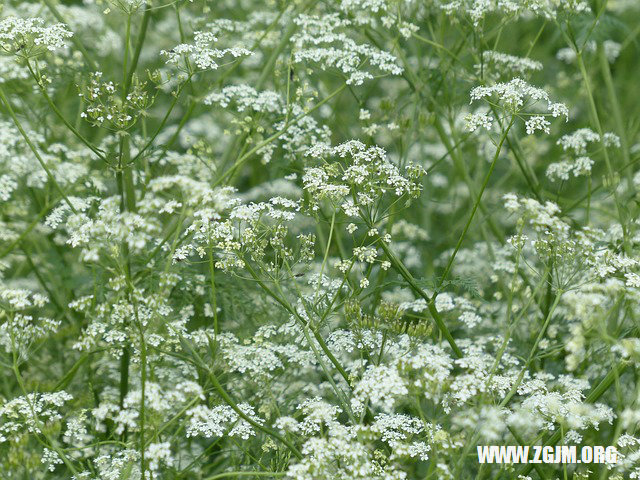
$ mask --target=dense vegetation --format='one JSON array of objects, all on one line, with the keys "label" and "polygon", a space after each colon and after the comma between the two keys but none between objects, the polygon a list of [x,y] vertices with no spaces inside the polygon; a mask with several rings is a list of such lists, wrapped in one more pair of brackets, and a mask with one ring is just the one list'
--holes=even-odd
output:
[{"label": "dense vegetation", "polygon": [[[4,0],[0,18],[0,478],[96,480],[266,478],[309,480],[640,478],[640,383],[636,372],[640,354],[640,99],[638,87],[640,4],[637,0],[220,0],[24,0]],[[478,464],[476,445],[617,445],[619,462],[610,465]]]}]

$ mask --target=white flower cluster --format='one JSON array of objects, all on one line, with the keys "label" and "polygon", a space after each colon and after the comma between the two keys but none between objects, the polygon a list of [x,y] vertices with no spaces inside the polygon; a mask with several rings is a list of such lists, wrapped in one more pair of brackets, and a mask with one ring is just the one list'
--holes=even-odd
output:
[{"label": "white flower cluster", "polygon": [[[384,28],[397,30],[406,40],[414,33],[420,30],[419,26],[414,23],[407,21],[407,17],[400,11],[394,8],[392,4],[387,0],[341,0],[340,5],[341,10],[350,15],[355,25],[369,25],[374,28],[381,24]],[[406,2],[406,6],[410,6],[411,2]]]},{"label": "white flower cluster", "polygon": [[551,163],[548,167],[546,173],[547,177],[552,181],[560,180],[563,181],[569,180],[571,173],[574,177],[585,176],[590,176],[594,162],[591,158],[584,156],[576,158],[574,161],[566,161]]},{"label": "white flower cluster", "polygon": [[527,58],[520,57],[492,50],[487,50],[482,52],[482,57],[483,65],[479,64],[473,65],[477,72],[494,69],[501,74],[514,73],[520,76],[524,76],[528,73],[542,70],[543,66],[541,62]]},{"label": "white flower cluster", "polygon": [[[282,327],[273,332],[264,327],[258,330],[251,341],[240,342],[234,335],[225,333],[217,336],[221,352],[230,371],[238,372],[242,374],[249,374],[256,379],[266,377],[271,378],[277,375],[276,371],[287,368],[307,367],[315,362],[309,349],[304,349],[294,343],[287,343],[292,338],[281,338],[281,334],[286,330]],[[271,340],[265,339],[266,334],[270,336],[279,336]],[[195,332],[198,337],[203,332]]]},{"label": "white flower cluster", "polygon": [[398,398],[403,398],[408,392],[405,382],[399,375],[397,368],[380,365],[381,366],[371,366],[367,368],[361,379],[354,388],[352,402],[352,408],[357,415],[362,413],[368,400],[373,408],[379,408],[386,412],[391,412]]},{"label": "white flower cluster", "polygon": [[487,130],[491,129],[493,122],[492,116],[483,112],[479,112],[466,115],[464,121],[465,119],[465,125],[467,130],[471,132],[476,130],[481,127]]},{"label": "white flower cluster", "polygon": [[26,433],[41,433],[46,424],[58,422],[63,418],[59,408],[74,398],[64,390],[52,393],[30,393],[25,396],[21,396],[5,402],[0,407],[0,420],[0,443],[15,439]]},{"label": "white flower cluster", "polygon": [[550,20],[556,18],[560,13],[575,14],[590,12],[589,3],[585,0],[569,0],[560,2],[556,0],[460,0],[446,1],[446,3],[441,3],[441,8],[449,15],[457,14],[467,16],[472,20],[474,26],[478,27],[487,15],[494,13],[503,15],[509,17],[514,17],[527,13],[531,13],[542,16]]},{"label": "white flower cluster", "polygon": [[[570,158],[559,162],[554,162],[549,165],[546,172],[547,177],[552,181],[562,180],[563,181],[569,180],[571,174],[575,177],[584,176],[590,176],[594,162],[592,158],[586,155],[591,144],[602,144],[606,147],[620,147],[620,140],[618,136],[612,133],[605,133],[602,137],[588,128],[581,128],[569,134],[565,134],[557,141],[557,145],[561,146],[564,152],[568,152]],[[595,154],[596,150],[591,153]]]},{"label": "white flower cluster", "polygon": [[[524,397],[520,406],[525,410],[534,413],[541,418],[544,423],[542,429],[555,430],[555,423],[561,423],[568,429],[577,433],[590,427],[597,428],[604,422],[611,424],[615,416],[611,408],[602,404],[585,404],[583,390],[589,387],[588,382],[578,382],[568,377],[562,377],[556,380],[550,374],[543,374],[523,383],[517,391]],[[576,440],[580,441],[581,437],[577,436]],[[551,391],[550,386],[556,387]]]},{"label": "white flower cluster", "polygon": [[37,310],[43,307],[49,301],[46,297],[38,293],[34,293],[25,289],[8,289],[0,286],[0,308],[9,315],[0,326],[0,346],[8,353],[12,353],[22,360],[27,358],[29,354],[29,347],[36,341],[49,335],[60,327],[62,321],[36,315]]},{"label": "white flower cluster", "polygon": [[397,60],[393,55],[367,44],[358,44],[345,33],[337,31],[352,24],[349,20],[342,19],[336,14],[320,16],[301,15],[295,19],[295,23],[300,27],[300,32],[294,35],[291,40],[294,45],[294,61],[298,63],[309,62],[319,63],[322,68],[337,68],[347,77],[346,84],[361,85],[367,80],[373,79],[374,75],[365,69],[366,65],[370,64],[384,74],[399,75],[403,72],[403,68],[397,64]]},{"label": "white flower cluster", "polygon": [[531,117],[525,122],[526,132],[529,136],[535,133],[535,131],[540,130],[547,134],[550,134],[550,126],[551,124],[544,116],[536,115]]},{"label": "white flower cluster", "polygon": [[[358,216],[358,209],[354,203],[353,197],[358,205],[366,207],[371,205],[387,192],[399,197],[405,195],[417,197],[422,189],[419,180],[424,171],[421,167],[414,165],[407,165],[407,177],[401,175],[399,168],[388,160],[385,150],[377,146],[368,146],[356,140],[352,140],[333,147],[325,144],[317,144],[308,150],[304,156],[319,159],[325,159],[322,166],[306,168],[303,177],[304,189],[311,194],[313,205],[326,197],[337,202],[342,201],[345,213],[350,216]],[[350,161],[344,165],[339,160],[348,157]],[[339,161],[328,162],[327,157]]]},{"label": "white flower cluster", "polygon": [[41,462],[47,466],[47,470],[51,472],[55,471],[56,466],[64,463],[60,457],[59,457],[58,453],[54,451],[44,447]]},{"label": "white flower cluster", "polygon": [[230,56],[234,58],[251,55],[253,53],[244,47],[235,47],[219,49],[211,46],[219,40],[213,33],[209,32],[196,31],[194,34],[194,44],[180,44],[169,50],[163,50],[159,53],[167,58],[167,63],[180,66],[182,62],[188,62],[183,66],[186,70],[190,70],[189,62],[193,62],[201,70],[215,70],[219,68],[217,61],[225,57]]},{"label": "white flower cluster", "polygon": [[[234,133],[248,135],[255,130],[258,140],[263,140],[263,135],[272,130],[280,132],[278,140],[259,149],[258,154],[262,156],[263,163],[268,163],[279,145],[285,152],[287,158],[292,159],[310,144],[321,142],[328,142],[330,137],[330,130],[310,115],[306,114],[308,107],[300,102],[286,102],[280,94],[270,90],[258,91],[248,85],[242,84],[224,87],[221,91],[212,92],[204,98],[203,103],[207,105],[217,105],[228,110],[233,106],[238,113],[245,114],[243,118],[231,120],[237,126]],[[257,117],[250,114],[263,114]],[[291,122],[291,118],[296,118],[295,122]]]},{"label": "white flower cluster", "polygon": [[[551,101],[547,92],[531,85],[519,78],[515,78],[505,83],[500,82],[487,86],[479,86],[472,89],[470,94],[471,103],[483,99],[492,104],[494,98],[497,98],[498,105],[511,115],[521,116],[525,115],[529,117],[525,121],[526,133],[530,135],[539,130],[549,134],[550,123],[545,116],[558,117],[564,117],[567,122],[569,118],[568,108],[563,103],[555,103]],[[491,125],[491,118],[481,113],[477,113],[467,116],[467,128],[471,131],[476,129],[480,126],[486,127]],[[547,113],[543,114],[535,113],[539,108],[543,101]]]},{"label": "white flower cluster", "polygon": [[[400,467],[397,461],[404,457],[426,460],[431,447],[423,441],[412,441],[412,437],[423,434],[424,429],[420,420],[405,415],[385,414],[377,415],[372,425],[368,426],[343,424],[338,419],[341,409],[319,398],[314,398],[302,402],[297,409],[304,417],[300,422],[292,417],[281,417],[276,420],[276,426],[283,431],[301,434],[308,437],[302,447],[303,459],[290,465],[285,478],[299,480],[307,480],[313,476],[323,478],[348,478],[356,480],[385,480],[406,479],[407,475]],[[372,444],[366,441],[367,438],[380,440],[388,445],[392,452],[388,462],[380,462]]]},{"label": "white flower cluster", "polygon": [[[585,0],[341,0],[337,2],[152,2],[148,0],[86,0],[69,4],[6,0],[0,26],[0,138],[0,366],[4,375],[0,398],[0,479],[155,480],[262,476],[292,480],[388,480],[528,477],[527,465],[480,467],[467,453],[477,444],[510,445],[517,441],[593,445],[617,444],[622,452],[618,465],[575,465],[566,470],[576,478],[640,478],[636,371],[640,363],[640,221],[637,128],[638,104],[624,97],[633,82],[633,41],[605,39],[612,25],[631,32],[638,6],[627,0],[610,0],[595,23]],[[554,118],[570,119],[567,105],[576,105],[571,126],[552,139],[531,134],[550,133]],[[552,56],[565,41],[558,58],[578,62],[573,47],[581,48],[585,65],[567,65]],[[549,479],[563,476],[558,465],[537,465]],[[138,78],[148,71],[149,86]]]},{"label": "white flower cluster", "polygon": [[262,4],[258,8],[247,12],[247,15],[241,19],[221,18],[217,18],[213,21],[206,24],[207,30],[217,36],[221,36],[226,33],[235,38],[239,37],[240,42],[247,45],[258,43],[263,46],[270,47],[276,47],[282,39],[281,35],[281,31],[277,28],[270,30],[271,27],[276,26],[281,27],[291,20],[290,11],[288,11],[281,17],[277,11]]},{"label": "white flower cluster", "polygon": [[170,467],[174,465],[174,457],[170,447],[170,442],[159,442],[157,443],[151,443],[148,447],[145,456],[149,462],[149,467],[153,474],[154,478],[156,478],[157,473],[160,469],[161,464]]},{"label": "white flower cluster", "polygon": [[73,36],[64,24],[60,23],[49,26],[44,26],[44,20],[40,18],[22,18],[11,16],[0,21],[0,48],[8,53],[29,57],[39,55],[47,51],[52,52],[64,48],[66,44],[65,41]]},{"label": "white flower cluster", "polygon": [[584,155],[587,151],[588,145],[591,143],[601,142],[608,147],[620,147],[620,140],[618,136],[612,133],[605,133],[602,138],[595,132],[588,128],[581,128],[569,134],[563,135],[556,143],[562,147],[564,151],[572,150],[577,155]]},{"label": "white flower cluster", "polygon": [[[193,377],[193,372],[185,368],[182,378],[176,378],[176,374],[171,375],[169,379],[172,383],[172,389],[166,390],[159,384],[155,382],[147,382],[145,386],[145,409],[159,421],[165,421],[185,407],[188,402],[204,399],[202,388],[195,382],[188,379]],[[140,420],[139,406],[141,402],[142,392],[141,388],[136,388],[129,391],[123,400],[121,406],[115,398],[108,397],[103,399],[96,407],[90,410],[91,418],[87,423],[93,426],[99,432],[105,432],[111,429],[119,435],[128,430],[132,431],[138,428]],[[76,419],[73,433],[82,435],[84,425],[78,425],[82,418]]]},{"label": "white flower cluster", "polygon": [[[110,252],[114,241],[127,242],[131,251],[141,251],[153,242],[154,237],[159,231],[157,222],[138,214],[129,212],[121,213],[118,198],[110,197],[101,201],[95,213],[91,215],[83,213],[92,204],[88,203],[76,213],[69,215],[63,227],[69,232],[68,244],[75,248],[80,248],[82,252],[82,258],[86,261],[94,261],[99,258],[99,252],[103,249]],[[50,218],[46,220],[53,226],[57,217]]]},{"label": "white flower cluster", "polygon": [[251,110],[255,112],[282,113],[283,106],[280,95],[272,91],[263,91],[259,92],[247,85],[235,85],[225,87],[219,92],[215,92],[208,95],[204,98],[203,103],[207,105],[217,104],[226,109],[233,101],[238,112],[243,112],[247,110]]},{"label": "white flower cluster", "polygon": [[131,89],[127,94],[123,102],[120,96],[119,86],[111,81],[102,81],[102,72],[98,71],[91,74],[89,84],[80,90],[79,95],[87,106],[80,116],[90,122],[95,126],[103,126],[117,130],[129,129],[135,122],[138,116],[142,115],[144,111],[151,103],[144,89],[144,84],[139,83],[135,77]]},{"label": "white flower cluster", "polygon": [[125,475],[141,475],[139,467],[135,462],[139,461],[140,455],[136,450],[130,449],[123,449],[121,450],[100,455],[92,460],[94,468],[90,471],[81,472],[72,480],[93,480],[95,477],[93,472],[97,473],[100,480],[105,479],[113,479],[120,478]]},{"label": "white flower cluster", "polygon": [[538,232],[544,232],[550,230],[557,233],[567,232],[569,228],[558,216],[560,209],[558,205],[553,202],[548,201],[543,204],[532,198],[521,198],[514,194],[506,194],[503,197],[505,207],[507,211],[517,214],[519,218],[528,219]]},{"label": "white flower cluster", "polygon": [[564,116],[568,121],[568,109],[564,104],[551,102],[548,93],[544,90],[540,88],[532,86],[522,79],[516,77],[510,81],[505,83],[498,83],[488,86],[482,86],[476,87],[470,92],[471,102],[495,96],[505,107],[514,112],[521,111],[525,105],[529,108],[541,101],[546,102],[547,111],[554,117]]},{"label": "white flower cluster", "polygon": [[[186,413],[189,419],[189,423],[187,427],[187,437],[203,436],[206,438],[227,436],[240,438],[246,441],[251,436],[256,436],[254,428],[247,421],[243,419],[228,405],[221,405],[210,408],[201,405],[191,409]],[[265,422],[255,414],[253,407],[245,403],[237,405],[243,414],[250,418],[255,422],[262,425]]]},{"label": "white flower cluster", "polygon": [[31,344],[37,340],[48,336],[59,329],[62,321],[44,317],[35,318],[31,315],[17,313],[0,326],[0,346],[8,353],[14,352],[21,358],[25,358],[28,354],[28,350]]}]

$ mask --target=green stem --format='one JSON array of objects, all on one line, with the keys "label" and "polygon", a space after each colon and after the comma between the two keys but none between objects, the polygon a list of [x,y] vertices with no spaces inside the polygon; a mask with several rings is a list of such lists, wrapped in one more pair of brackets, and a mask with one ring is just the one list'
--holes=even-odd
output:
[{"label": "green stem", "polygon": [[[258,284],[269,296],[275,300],[291,314],[301,322],[304,329],[307,325],[300,317],[297,311],[271,289],[260,279],[255,271],[247,261],[245,265],[251,275]],[[344,368],[330,350],[321,335],[315,327],[310,329],[317,341],[323,351],[327,356],[350,387],[349,377]]]},{"label": "green stem", "polygon": [[592,120],[600,137],[600,142],[602,146],[608,176],[610,189],[613,195],[618,215],[618,219],[622,230],[624,240],[623,245],[626,253],[629,254],[631,247],[629,240],[629,234],[626,221],[626,216],[621,206],[621,204],[615,183],[615,176],[609,156],[607,147],[605,144],[603,128],[599,117],[587,71],[583,60],[581,51],[574,47],[576,54],[576,60],[587,92],[587,96]]},{"label": "green stem", "polygon": [[191,74],[174,95],[174,98],[170,106],[157,129],[156,129],[154,133],[144,146],[135,156],[131,161],[131,163],[135,163],[136,160],[140,158],[145,151],[152,145],[156,138],[164,128],[168,119],[174,108],[185,86],[191,82],[192,74]]},{"label": "green stem", "polygon": [[[534,355],[547,327],[561,296],[562,291],[558,291],[555,302],[546,318],[543,328],[540,331],[527,360],[514,384],[507,395],[499,405],[500,410],[504,408],[515,394],[523,379],[525,373],[529,367]],[[466,443],[455,472],[458,473],[462,467],[465,458],[472,446],[476,444],[480,436],[480,431],[477,426],[476,429],[469,442]]]},{"label": "green stem", "polygon": [[[46,439],[48,446],[57,453],[67,467],[74,475],[78,473],[76,469],[61,449],[57,447],[49,437],[44,427],[41,423],[39,419],[32,403],[29,398],[23,379],[18,366],[18,360],[17,347],[15,343],[15,339],[12,328],[11,331],[11,335],[12,369],[18,384],[27,404],[28,404],[34,421],[39,424],[40,434]],[[40,443],[44,443],[37,434],[36,433],[36,438]]]},{"label": "green stem", "polygon": [[36,158],[46,173],[49,179],[60,194],[71,210],[75,214],[77,212],[65,193],[58,183],[55,178],[38,152],[35,146],[23,128],[8,100],[1,86],[0,87],[0,98],[5,105],[14,123],[23,137]]},{"label": "green stem", "polygon": [[[334,207],[332,214],[329,236],[325,246],[325,251],[319,277],[321,279],[324,273],[328,257],[330,247],[334,231],[336,211]],[[314,295],[316,299],[320,289],[320,281]]]},{"label": "green stem", "polygon": [[15,247],[23,241],[25,237],[29,234],[46,214],[50,208],[51,204],[47,203],[38,214],[25,230],[21,233],[19,237],[9,244],[7,248],[0,252],[0,259],[4,258],[7,255],[12,252]]},{"label": "green stem", "polygon": [[69,122],[67,120],[52,100],[46,90],[41,80],[34,71],[28,59],[26,59],[26,64],[30,73],[50,107],[56,115],[73,134],[84,144],[102,160],[106,161],[104,154],[90,142]]},{"label": "green stem", "polygon": [[458,240],[453,253],[450,258],[439,282],[438,289],[434,292],[433,299],[434,301],[439,289],[445,282],[449,273],[452,268],[455,259],[458,252],[459,251],[481,201],[484,192],[487,186],[498,160],[502,147],[515,120],[515,116],[514,116],[500,138],[494,157],[482,185],[469,217],[461,235]]},{"label": "green stem", "polygon": [[358,423],[354,416],[347,398],[344,395],[344,394],[334,381],[330,372],[314,344],[308,333],[308,327],[303,327],[303,332],[307,341],[318,361],[328,380],[343,406],[346,413],[353,425]]},{"label": "green stem", "polygon": [[142,48],[145,40],[151,13],[151,8],[148,4],[145,9],[136,44],[131,64],[128,71],[125,70],[126,76],[124,86],[124,90],[128,95],[131,85],[133,76],[137,67]]},{"label": "green stem", "polygon": [[219,333],[218,319],[217,312],[217,303],[215,281],[215,266],[213,260],[213,254],[211,245],[209,245],[209,260],[210,282],[210,290],[211,306],[213,314],[214,322],[214,331],[216,335]]},{"label": "green stem", "polygon": [[134,302],[135,318],[137,323],[140,335],[140,357],[141,379],[140,412],[139,410],[140,430],[139,440],[140,452],[140,465],[142,478],[146,479],[145,472],[146,468],[145,453],[146,449],[145,442],[145,421],[146,399],[145,394],[146,388],[147,366],[147,350],[143,326],[138,317],[138,311],[136,303]]},{"label": "green stem", "polygon": [[153,437],[149,439],[145,445],[145,449],[155,440],[170,426],[176,421],[180,418],[193,406],[201,399],[197,396],[190,401],[177,413],[170,419],[166,422],[154,433]]},{"label": "green stem", "polygon": [[453,337],[449,331],[431,299],[428,294],[421,289],[411,274],[408,270],[383,241],[381,241],[380,245],[393,267],[407,282],[413,291],[424,299],[427,303],[429,311],[439,330],[444,336],[451,347],[454,353],[457,358],[462,358],[463,354],[459,347],[457,346]]},{"label": "green stem", "polygon": [[235,472],[227,472],[208,477],[203,480],[216,480],[231,477],[256,476],[257,477],[263,476],[278,477],[285,476],[287,472],[258,472],[240,471]]},{"label": "green stem", "polygon": [[235,163],[214,182],[213,187],[220,185],[228,176],[234,173],[234,171],[247,161],[251,156],[262,148],[281,136],[287,131],[290,125],[307,116],[319,108],[340,93],[346,88],[346,84],[343,84],[329,95],[309,110],[295,117],[283,126],[283,128],[266,139],[256,145],[247,152],[237,159]]},{"label": "green stem", "polygon": [[[609,62],[607,58],[601,42],[598,46],[598,55],[600,62],[600,67],[606,88],[617,131],[620,138],[623,159],[625,164],[629,163],[630,159],[629,150],[629,144],[620,105],[613,82]],[[635,189],[631,172],[630,170],[626,170],[628,188],[635,194]]]},{"label": "green stem", "polygon": [[272,437],[280,442],[284,445],[299,459],[303,458],[301,452],[290,442],[273,429],[260,424],[244,413],[221,385],[216,375],[214,374],[209,365],[206,364],[194,349],[190,347],[187,341],[181,337],[183,347],[185,347],[201,368],[206,371],[215,389],[220,396],[236,413],[240,417],[256,429]]},{"label": "green stem", "polygon": [[515,394],[521,383],[525,373],[530,366],[538,347],[538,346],[544,335],[557,306],[562,295],[562,291],[558,289],[554,302],[549,311],[543,325],[538,334],[526,362],[521,371],[516,381],[507,395],[500,404],[500,408],[504,408]]},{"label": "green stem", "polygon": [[128,67],[129,54],[130,44],[131,22],[131,13],[128,13],[127,16],[126,28],[125,41],[125,47],[123,61],[123,92],[122,97],[124,101],[128,92],[127,90],[128,72],[129,72]]}]

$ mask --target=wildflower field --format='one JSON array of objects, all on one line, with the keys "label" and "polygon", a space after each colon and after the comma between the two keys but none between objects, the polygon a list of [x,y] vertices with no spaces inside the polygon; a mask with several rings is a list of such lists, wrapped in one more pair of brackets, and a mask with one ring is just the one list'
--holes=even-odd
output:
[{"label": "wildflower field", "polygon": [[[322,480],[607,479],[640,478],[640,35],[640,0],[4,0],[0,2],[0,480],[183,480],[250,479]],[[481,463],[477,447],[486,446],[615,446],[618,455],[601,463]]]}]

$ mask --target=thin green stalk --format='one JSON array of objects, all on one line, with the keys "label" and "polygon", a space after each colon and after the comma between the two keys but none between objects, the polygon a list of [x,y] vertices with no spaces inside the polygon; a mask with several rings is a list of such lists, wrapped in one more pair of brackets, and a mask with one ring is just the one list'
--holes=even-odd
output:
[{"label": "thin green stalk", "polygon": [[[442,286],[446,280],[449,273],[452,267],[457,254],[465,238],[477,210],[479,206],[484,192],[488,184],[501,152],[502,147],[515,120],[515,115],[511,119],[509,124],[503,133],[498,144],[494,157],[475,201],[470,215],[460,237],[441,277],[438,288]],[[438,292],[437,293],[437,289],[433,296],[434,301]]]},{"label": "thin green stalk", "polygon": [[608,176],[611,183],[610,188],[613,195],[620,225],[622,229],[623,237],[623,245],[626,253],[630,253],[631,246],[629,240],[629,236],[628,227],[626,221],[626,216],[622,207],[614,180],[616,179],[609,156],[608,149],[605,144],[603,128],[600,119],[595,102],[588,74],[583,60],[581,51],[576,49],[572,42],[568,42],[573,46],[576,53],[576,59],[586,90],[592,120],[600,137],[600,142],[602,146]]},{"label": "thin green stalk", "polygon": [[[570,205],[561,209],[566,213],[576,208],[582,204],[586,200],[590,200],[592,195],[597,192],[604,187],[604,183],[600,183],[594,187],[589,187],[588,193],[584,195]],[[627,163],[615,171],[616,173],[620,173],[637,163],[640,162],[640,155],[632,159]],[[589,177],[589,184],[591,184],[591,177]]]},{"label": "thin green stalk", "polygon": [[211,245],[209,245],[208,258],[210,278],[210,289],[211,307],[213,312],[214,322],[214,331],[216,335],[219,333],[218,319],[217,310],[217,303],[215,281],[215,268],[213,260],[213,254]]},{"label": "thin green stalk", "polygon": [[34,71],[28,58],[26,60],[26,64],[31,75],[50,107],[56,115],[71,132],[84,144],[102,160],[106,161],[104,154],[79,132],[64,116],[50,97],[40,79]]},{"label": "thin green stalk", "polygon": [[[500,362],[505,351],[512,333],[512,331],[526,312],[538,293],[546,282],[546,274],[541,275],[541,279],[532,293],[527,302],[521,310],[520,314],[514,319],[512,324],[509,324],[509,319],[510,315],[508,315],[507,322],[507,332],[503,341],[498,351],[490,372],[489,380],[491,379]],[[514,272],[514,282],[517,272],[518,266]],[[511,304],[508,305],[509,313],[511,308]]]},{"label": "thin green stalk", "polygon": [[[12,329],[9,329],[10,332],[11,346],[12,370],[22,393],[28,405],[34,420],[39,424],[40,430],[40,434],[46,438],[48,444],[46,446],[55,451],[67,467],[74,475],[78,473],[76,469],[63,451],[63,450],[53,443],[39,419],[33,405],[29,399],[29,395],[26,389],[18,364],[18,360],[17,347],[15,341],[15,337]],[[43,443],[38,434],[35,435],[36,439],[41,443]]]},{"label": "thin green stalk", "polygon": [[140,432],[139,437],[140,459],[140,464],[142,479],[146,478],[145,474],[146,466],[145,454],[146,450],[145,440],[146,390],[147,366],[147,350],[143,326],[138,317],[138,311],[136,302],[134,300],[134,305],[135,319],[139,330],[140,338],[140,358],[141,380],[141,389],[139,413]]},{"label": "thin green stalk", "polygon": [[445,52],[448,55],[457,62],[461,63],[459,57],[453,52],[444,46],[421,35],[417,33],[413,32],[411,36],[427,44]]},{"label": "thin green stalk", "polygon": [[228,472],[217,474],[213,476],[205,478],[204,480],[217,480],[225,478],[234,477],[253,476],[258,477],[262,476],[277,477],[285,476],[287,472],[258,472],[240,471],[235,472]]},{"label": "thin green stalk", "polygon": [[0,254],[0,260],[6,256],[13,251],[15,247],[21,243],[24,239],[33,229],[47,213],[51,205],[50,203],[47,203],[23,232],[3,250]]},{"label": "thin green stalk", "polygon": [[218,379],[209,366],[205,363],[194,349],[190,347],[185,339],[181,338],[183,346],[188,350],[190,354],[198,363],[201,368],[206,371],[215,389],[220,396],[236,413],[240,417],[256,429],[268,435],[277,440],[284,445],[299,459],[303,458],[301,452],[289,441],[282,436],[276,431],[257,422],[242,411],[222,386]]},{"label": "thin green stalk", "polygon": [[[128,134],[121,134],[119,142],[118,164],[116,170],[116,180],[118,192],[120,199],[120,209],[121,215],[127,211],[136,211],[135,200],[135,193],[130,170],[126,165],[129,158],[129,141]],[[120,359],[120,370],[119,401],[121,409],[128,393],[129,387],[130,350],[128,346],[124,346]],[[127,281],[127,297],[131,300],[132,279],[130,258],[128,245],[125,239],[121,246],[125,264],[124,268]],[[127,14],[127,21],[124,56],[123,61],[123,84],[126,85],[128,76],[128,64],[131,24],[131,14]],[[125,100],[129,90],[125,86],[122,91],[122,100]],[[126,429],[123,436],[126,438]]]},{"label": "thin green stalk", "polygon": [[[629,143],[618,97],[613,81],[608,60],[605,53],[603,45],[599,42],[597,51],[601,70],[614,119],[617,133],[620,137],[621,149],[624,162],[626,164],[630,162]],[[635,193],[635,187],[632,174],[630,170],[626,170],[627,181],[627,185],[633,195]]]},{"label": "thin green stalk", "polygon": [[126,98],[127,92],[128,71],[129,51],[130,47],[131,27],[131,13],[128,13],[127,16],[126,28],[125,41],[125,46],[123,62],[123,99]]},{"label": "thin green stalk", "polygon": [[[540,342],[544,335],[544,334],[556,307],[560,299],[562,292],[558,291],[555,302],[550,310],[530,352],[529,356],[518,377],[507,395],[499,405],[500,409],[504,408],[515,394],[521,383],[524,377],[524,375],[531,363]],[[455,478],[459,478],[459,473],[464,463],[464,459],[473,445],[477,443],[480,435],[480,431],[477,427],[469,442],[466,443],[456,469],[457,474]]]},{"label": "thin green stalk", "polygon": [[190,84],[193,74],[190,74],[187,79],[180,87],[176,93],[174,94],[174,98],[163,118],[160,124],[152,136],[143,147],[135,156],[129,163],[135,163],[143,154],[152,145],[156,138],[162,131],[180,97],[183,90],[187,84]]},{"label": "thin green stalk", "polygon": [[[384,242],[380,241],[381,247],[394,268],[407,282],[413,290],[427,302],[428,309],[438,328],[450,345],[455,354],[459,359],[463,356],[462,352],[456,344],[455,341],[435,307],[435,299],[438,293],[437,288],[432,297],[430,297],[419,287],[411,274],[389,249]],[[481,201],[483,193],[487,186],[498,159],[502,146],[516,117],[512,117],[510,123],[503,133],[500,140],[490,167],[475,201],[472,211],[451,257],[439,282],[438,289],[443,285],[451,269],[457,253],[460,248]]]},{"label": "thin green stalk", "polygon": [[0,87],[0,97],[8,111],[14,123],[25,140],[34,155],[47,175],[47,176],[74,214],[77,212],[64,191],[60,186],[42,158],[38,152],[37,149],[23,128],[8,100],[1,86]]},{"label": "thin green stalk", "polygon": [[129,66],[128,72],[125,68],[126,78],[124,84],[124,91],[128,94],[132,82],[133,76],[136,70],[141,52],[146,36],[151,14],[151,6],[147,5],[144,12],[134,51],[130,67]]},{"label": "thin green stalk", "polygon": [[329,95],[315,105],[310,109],[293,118],[292,120],[284,125],[282,129],[276,132],[266,139],[256,145],[247,152],[238,158],[234,164],[227,170],[214,182],[213,187],[220,185],[229,175],[233,174],[235,170],[245,163],[250,157],[262,148],[281,136],[286,132],[291,124],[295,124],[299,120],[309,115],[343,91],[346,87],[346,84],[343,84]]},{"label": "thin green stalk", "polygon": [[442,318],[431,300],[431,297],[419,287],[417,283],[409,271],[393,253],[385,243],[381,239],[380,245],[386,256],[394,268],[407,282],[412,290],[426,301],[428,306],[429,311],[439,330],[448,342],[457,358],[462,358],[463,354],[445,324]]},{"label": "thin green stalk", "polygon": [[328,381],[331,385],[339,399],[346,413],[353,425],[358,423],[352,411],[348,400],[344,395],[344,394],[334,381],[330,372],[313,342],[308,333],[309,326],[302,327],[302,329],[308,344],[311,348],[327,378]]},{"label": "thin green stalk", "polygon": [[524,377],[525,373],[530,366],[540,342],[543,338],[552,317],[563,293],[562,290],[558,290],[553,304],[551,307],[539,332],[525,364],[522,369],[516,381],[504,399],[499,404],[500,408],[505,407],[510,401],[517,391]]},{"label": "thin green stalk", "polygon": [[[276,293],[271,289],[260,279],[255,271],[247,261],[245,265],[250,274],[258,284],[269,296],[275,300],[291,314],[303,323],[303,327],[307,325],[302,320],[296,310],[292,307]],[[350,387],[349,377],[344,368],[329,349],[321,334],[317,330],[316,328],[311,328],[311,331],[323,351],[334,365]]]},{"label": "thin green stalk", "polygon": [[[326,265],[333,234],[335,225],[335,216],[337,210],[333,209],[331,220],[329,235],[325,248],[325,252],[324,254],[319,277],[322,278]],[[320,288],[320,281],[315,293],[316,299]]]},{"label": "thin green stalk", "polygon": [[145,449],[163,433],[163,432],[183,415],[201,399],[197,396],[191,400],[177,413],[170,419],[163,424],[154,434],[152,438],[148,439],[144,446]]},{"label": "thin green stalk", "polygon": [[[120,198],[120,213],[127,211],[136,212],[135,192],[131,170],[128,166],[130,154],[128,136],[122,135],[119,144],[118,166],[116,172],[116,179],[118,191]],[[123,84],[122,99],[125,100],[128,94],[145,37],[149,19],[150,10],[146,7],[142,22],[141,31],[137,40],[134,56],[131,66],[128,68],[130,38],[131,30],[131,13],[127,17],[127,21],[123,67]],[[121,407],[128,392],[129,382],[130,350],[125,345],[120,360],[120,405]],[[132,279],[128,245],[124,240],[122,246],[122,251],[125,258],[125,271],[127,279],[128,290],[127,294],[131,300]],[[144,386],[146,378],[146,367],[144,360],[141,371],[142,381],[141,415],[144,415]],[[143,473],[145,468],[144,447],[141,452],[141,465]],[[144,445],[144,419],[141,418],[142,425],[141,438],[141,445]],[[143,332],[141,330],[142,342],[144,344]],[[146,355],[146,346],[144,354]]]},{"label": "thin green stalk", "polygon": [[37,278],[39,283],[47,293],[52,303],[60,313],[62,315],[71,323],[73,323],[73,319],[69,315],[69,311],[62,306],[62,303],[69,303],[64,299],[61,304],[57,297],[57,296],[48,285],[40,270],[34,262],[27,246],[24,243],[21,247],[28,264]]}]

